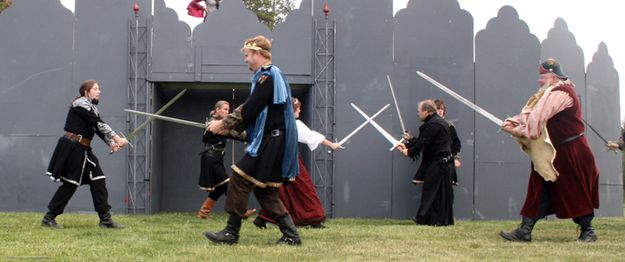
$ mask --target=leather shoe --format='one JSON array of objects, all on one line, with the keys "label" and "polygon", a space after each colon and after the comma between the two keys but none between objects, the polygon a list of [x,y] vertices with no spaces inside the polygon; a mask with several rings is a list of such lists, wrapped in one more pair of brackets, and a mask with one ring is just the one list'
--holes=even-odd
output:
[{"label": "leather shoe", "polygon": [[210,232],[204,232],[204,236],[208,239],[214,243],[219,244],[226,244],[230,245],[237,244],[238,242],[238,236],[225,230],[216,233]]},{"label": "leather shoe", "polygon": [[54,220],[56,219],[52,219],[45,217],[42,220],[42,226],[47,227],[58,229],[62,229],[63,227],[62,225],[56,224],[58,223]]},{"label": "leather shoe", "polygon": [[592,227],[588,227],[586,228],[582,228],[580,235],[578,239],[579,242],[593,242],[597,241],[597,236],[593,228]]}]

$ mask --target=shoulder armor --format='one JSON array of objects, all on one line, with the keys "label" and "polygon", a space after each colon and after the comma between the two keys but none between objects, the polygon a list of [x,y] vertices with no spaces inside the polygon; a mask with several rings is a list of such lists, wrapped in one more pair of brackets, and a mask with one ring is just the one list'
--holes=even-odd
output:
[{"label": "shoulder armor", "polygon": [[72,102],[72,106],[75,107],[79,106],[89,111],[92,111],[92,103],[85,97],[82,97],[78,98]]}]

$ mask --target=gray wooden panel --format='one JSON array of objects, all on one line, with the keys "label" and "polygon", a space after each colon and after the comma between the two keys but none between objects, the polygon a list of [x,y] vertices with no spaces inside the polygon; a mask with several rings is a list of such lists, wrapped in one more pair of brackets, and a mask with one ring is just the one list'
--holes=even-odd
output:
[{"label": "gray wooden panel", "polygon": [[[235,76],[241,82],[248,82],[250,77],[248,67],[243,61],[243,57],[240,51],[244,41],[249,38],[259,35],[264,35],[271,39],[271,33],[268,28],[259,22],[255,14],[245,8],[242,1],[224,1],[219,10],[217,10],[209,15],[205,23],[198,25],[193,32],[193,47],[195,50],[195,61],[194,66],[195,80],[209,81],[212,79],[201,76],[224,75]],[[277,65],[282,68],[282,63]]]},{"label": "gray wooden panel", "polygon": [[[95,79],[100,82],[102,91],[101,100],[105,106],[101,106],[100,111],[104,116],[117,116],[125,118],[126,114],[121,110],[127,106],[127,92],[129,75],[128,60],[128,44],[129,40],[128,23],[130,17],[134,17],[131,4],[124,0],[101,1],[95,0],[76,1],[76,38],[75,42],[76,48],[76,65],[74,75],[74,81],[78,84],[87,79]],[[149,9],[148,4],[142,4],[145,9],[142,14],[146,14]]]},{"label": "gray wooden panel", "polygon": [[618,104],[619,96],[619,76],[608,53],[607,46],[602,42],[587,68],[587,109],[586,120],[598,133],[596,133],[587,126],[586,134],[594,153],[596,161],[600,170],[600,182],[604,184],[622,184],[622,162],[621,154],[613,154],[605,151],[605,144],[598,134],[607,140],[616,140],[620,135],[620,117]]},{"label": "gray wooden panel", "polygon": [[[0,135],[0,166],[3,166],[2,175],[8,177],[0,185],[0,210],[5,211],[45,211],[48,203],[56,187],[51,186],[53,183],[45,174],[53,148],[56,144],[58,137],[9,137]],[[35,195],[34,192],[40,192]]]},{"label": "gray wooden panel", "polygon": [[[541,44],[541,60],[545,60],[549,58],[555,58],[560,64],[563,71],[575,85],[575,90],[580,100],[582,107],[582,114],[585,119],[587,116],[587,105],[586,84],[584,55],[582,49],[577,45],[574,34],[570,32],[564,19],[560,18],[557,18],[554,23],[554,27],[549,31],[547,39],[544,39]],[[588,134],[589,130],[585,133]]]},{"label": "gray wooden panel", "polygon": [[[151,25],[153,29],[152,52],[150,74],[150,80],[154,74],[162,73],[166,75],[172,77],[171,73],[185,73],[190,74],[193,70],[193,52],[191,34],[191,30],[187,24],[179,20],[180,19],[173,9],[167,8],[163,0],[156,0],[153,21]],[[180,77],[170,80],[171,81],[181,81]]]},{"label": "gray wooden panel", "polygon": [[[58,124],[48,120],[53,119],[60,119],[65,116],[57,114],[67,107],[73,97],[78,93],[77,89],[71,88],[72,58],[72,31],[73,17],[72,13],[61,5],[59,1],[37,0],[16,2],[0,16],[0,55],[1,59],[0,68],[0,118],[3,122],[0,126],[0,134],[50,135],[58,131]],[[21,111],[18,115],[15,110]]]},{"label": "gray wooden panel", "polygon": [[273,35],[276,38],[273,42],[273,50],[272,54],[274,63],[281,65],[281,69],[285,74],[292,75],[312,75],[312,68],[314,57],[313,43],[315,35],[313,28],[313,18],[311,14],[311,10],[312,0],[303,0],[300,4],[299,8],[294,10],[286,17],[286,21],[276,25]]},{"label": "gray wooden panel", "polygon": [[[414,135],[418,135],[418,126],[421,125],[416,112],[418,101],[426,99],[443,99],[448,109],[447,119],[455,124],[462,145],[463,165],[458,171],[460,186],[455,188],[455,216],[461,218],[472,217],[473,201],[472,190],[473,184],[473,144],[474,114],[467,107],[417,75],[415,71],[422,71],[461,95],[470,100],[474,100],[473,81],[473,19],[467,11],[461,9],[457,1],[412,0],[408,3],[407,8],[398,11],[395,17],[392,80],[407,129]],[[396,153],[393,166],[393,217],[401,217],[414,216],[420,197],[420,186],[416,194],[413,186],[409,183],[417,168],[410,160]],[[391,110],[393,122],[389,128],[397,135],[402,132],[395,110]],[[387,83],[381,83],[380,94],[392,104]]]},{"label": "gray wooden panel", "polygon": [[[537,85],[540,48],[538,39],[531,34],[526,23],[520,19],[516,10],[508,5],[499,10],[497,17],[490,19],[486,28],[477,33],[475,41],[475,100],[478,105],[503,120],[506,116],[517,115],[529,97],[538,89]],[[517,216],[524,199],[526,187],[529,171],[530,166],[528,157],[521,152],[517,143],[506,133],[499,133],[496,125],[478,114],[475,120],[476,125],[475,152],[475,198],[477,219],[492,218],[513,218]],[[508,198],[506,202],[501,201]]]},{"label": "gray wooden panel", "polygon": [[623,217],[623,189],[622,185],[605,184],[599,186],[600,198],[600,208],[597,210],[595,210],[595,215],[600,216]]},{"label": "gray wooden panel", "polygon": [[474,219],[516,219],[520,217],[520,211],[523,206],[525,200],[530,171],[530,163],[525,158],[518,162],[500,163],[484,163],[476,162],[475,203],[475,214]]},{"label": "gray wooden panel", "polygon": [[[352,101],[370,116],[387,104],[393,102],[386,84],[386,76],[390,71],[390,65],[391,53],[392,25],[390,21],[392,12],[390,3],[382,1],[368,1],[350,0],[333,2],[330,12],[336,20],[337,31],[335,55],[336,59],[335,112],[335,136],[342,139],[365,120],[348,104]],[[399,153],[389,151],[390,144],[371,126],[366,126],[346,144],[346,149],[336,154],[334,175],[335,179],[335,216],[341,217],[352,216],[375,217],[391,217],[391,178],[391,155]],[[390,132],[396,133],[391,127],[397,120],[390,107],[386,112],[378,116],[376,121]],[[365,166],[361,163],[372,163]],[[377,32],[374,38],[372,32]]]}]

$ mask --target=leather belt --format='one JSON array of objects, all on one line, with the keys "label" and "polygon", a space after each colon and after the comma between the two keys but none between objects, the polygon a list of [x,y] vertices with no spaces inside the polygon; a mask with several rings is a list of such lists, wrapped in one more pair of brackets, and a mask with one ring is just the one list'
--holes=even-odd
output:
[{"label": "leather belt", "polygon": [[578,138],[584,135],[584,133],[580,133],[580,134],[569,137],[553,145],[560,145],[565,144],[569,142],[573,141]]},{"label": "leather belt", "polygon": [[225,148],[223,147],[217,147],[211,144],[205,144],[205,149],[206,151],[223,152],[225,151]]},{"label": "leather belt", "polygon": [[85,146],[90,147],[91,139],[86,138],[79,134],[76,134],[71,132],[65,131],[65,132],[64,136],[72,141],[78,142],[79,143]]}]

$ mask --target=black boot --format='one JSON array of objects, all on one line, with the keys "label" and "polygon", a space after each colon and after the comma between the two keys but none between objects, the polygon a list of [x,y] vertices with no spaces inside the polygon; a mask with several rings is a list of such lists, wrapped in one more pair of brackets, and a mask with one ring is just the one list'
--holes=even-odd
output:
[{"label": "black boot", "polygon": [[302,243],[301,239],[298,233],[294,223],[291,218],[289,214],[279,218],[277,222],[280,230],[283,234],[281,238],[277,242],[277,244],[298,245],[301,245]]},{"label": "black boot", "polygon": [[115,222],[112,220],[110,212],[105,212],[107,213],[98,214],[100,218],[99,227],[103,228],[107,228],[120,229],[124,228],[124,226]]},{"label": "black boot", "polygon": [[578,239],[579,242],[593,242],[597,241],[597,236],[594,230],[591,226],[582,226],[580,235]]},{"label": "black boot", "polygon": [[221,231],[215,233],[211,232],[204,232],[204,236],[214,243],[219,244],[228,244],[230,245],[238,243],[239,236],[239,232],[241,227],[241,222],[242,218],[236,215],[230,214],[226,227]]},{"label": "black boot", "polygon": [[253,222],[254,225],[258,228],[262,229],[266,229],[267,227],[266,225],[267,221],[259,216],[257,216]]},{"label": "black boot", "polygon": [[594,213],[593,213],[580,217],[574,218],[573,221],[578,224],[581,229],[581,232],[579,238],[578,236],[578,241],[581,242],[594,242],[597,240],[597,236],[593,228],[592,227],[592,221],[594,217]]},{"label": "black boot", "polygon": [[57,222],[55,220],[56,215],[53,214],[49,212],[43,217],[42,222],[42,226],[59,229],[61,229],[64,227],[61,225],[57,224]]},{"label": "black boot", "polygon": [[538,219],[531,218],[527,217],[523,217],[521,225],[516,229],[510,232],[502,231],[498,234],[503,238],[510,241],[525,242],[531,242],[531,233],[535,224]]}]

